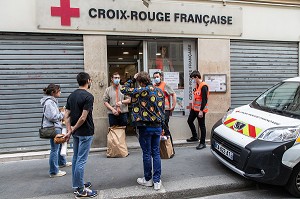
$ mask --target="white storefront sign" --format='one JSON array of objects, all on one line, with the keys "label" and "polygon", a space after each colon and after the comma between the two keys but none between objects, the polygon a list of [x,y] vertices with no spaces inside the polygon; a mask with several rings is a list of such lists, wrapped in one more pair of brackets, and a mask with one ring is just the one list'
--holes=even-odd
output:
[{"label": "white storefront sign", "polygon": [[189,77],[192,71],[196,70],[196,57],[195,42],[191,41],[185,41],[183,42],[184,60],[184,83],[185,87],[184,98],[183,103],[185,107],[185,114],[187,115],[189,114],[189,110],[191,107],[191,106],[193,99],[193,94],[195,86],[192,82],[190,77]]},{"label": "white storefront sign", "polygon": [[240,36],[242,33],[242,8],[238,7],[205,5],[198,3],[179,3],[172,1],[151,1],[148,8],[144,6],[141,0],[90,0],[86,1],[64,0],[44,0],[42,1],[37,1],[37,27],[40,29],[55,29],[70,30],[91,31],[114,32],[140,33],[173,34],[190,34],[225,35]]}]

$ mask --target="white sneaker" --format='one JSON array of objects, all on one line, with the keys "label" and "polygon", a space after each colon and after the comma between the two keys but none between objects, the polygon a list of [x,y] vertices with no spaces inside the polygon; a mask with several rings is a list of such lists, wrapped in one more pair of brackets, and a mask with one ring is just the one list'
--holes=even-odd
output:
[{"label": "white sneaker", "polygon": [[66,164],[64,165],[60,165],[59,168],[68,167],[72,166],[72,162],[66,162]]},{"label": "white sneaker", "polygon": [[154,183],[154,190],[160,190],[161,188],[162,183],[161,180],[158,182]]},{"label": "white sneaker", "polygon": [[57,174],[50,174],[50,178],[56,177],[60,177],[66,175],[66,172],[64,171],[59,170]]},{"label": "white sneaker", "polygon": [[137,179],[137,183],[144,186],[151,187],[153,186],[153,182],[151,178],[149,181],[146,181],[144,177],[143,178],[139,178]]}]

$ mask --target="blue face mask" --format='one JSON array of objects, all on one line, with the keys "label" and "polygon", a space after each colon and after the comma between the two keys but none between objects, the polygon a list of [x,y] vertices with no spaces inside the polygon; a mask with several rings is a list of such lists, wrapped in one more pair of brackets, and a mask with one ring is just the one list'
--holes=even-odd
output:
[{"label": "blue face mask", "polygon": [[159,77],[155,78],[154,77],[154,82],[157,84],[161,82],[159,81],[161,81]]},{"label": "blue face mask", "polygon": [[120,79],[113,79],[114,84],[117,85],[120,83]]},{"label": "blue face mask", "polygon": [[194,83],[196,83],[196,79],[192,79],[192,83],[196,84]]}]

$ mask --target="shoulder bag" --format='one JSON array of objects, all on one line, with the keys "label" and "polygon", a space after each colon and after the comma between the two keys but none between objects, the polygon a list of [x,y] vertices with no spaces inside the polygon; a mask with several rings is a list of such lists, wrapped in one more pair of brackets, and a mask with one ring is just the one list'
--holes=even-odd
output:
[{"label": "shoulder bag", "polygon": [[41,124],[41,128],[39,130],[39,134],[40,138],[45,139],[50,139],[55,137],[56,135],[56,133],[55,126],[49,127],[43,127],[44,114],[45,110],[46,107],[44,107],[42,120]]}]

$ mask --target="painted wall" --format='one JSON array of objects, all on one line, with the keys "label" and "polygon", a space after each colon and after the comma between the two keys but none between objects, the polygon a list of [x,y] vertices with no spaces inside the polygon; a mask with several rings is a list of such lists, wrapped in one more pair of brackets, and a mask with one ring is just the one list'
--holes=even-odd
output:
[{"label": "painted wall", "polygon": [[103,100],[102,100],[105,90],[108,86],[108,82],[107,65],[107,45],[106,40],[107,42],[106,36],[94,35],[84,35],[83,39],[84,45],[84,66],[85,72],[89,73],[92,79],[92,84],[90,92],[94,95],[94,105],[93,116],[95,127],[95,134],[92,147],[106,146],[106,137],[108,129],[108,125],[107,112],[106,108],[103,104]]}]

